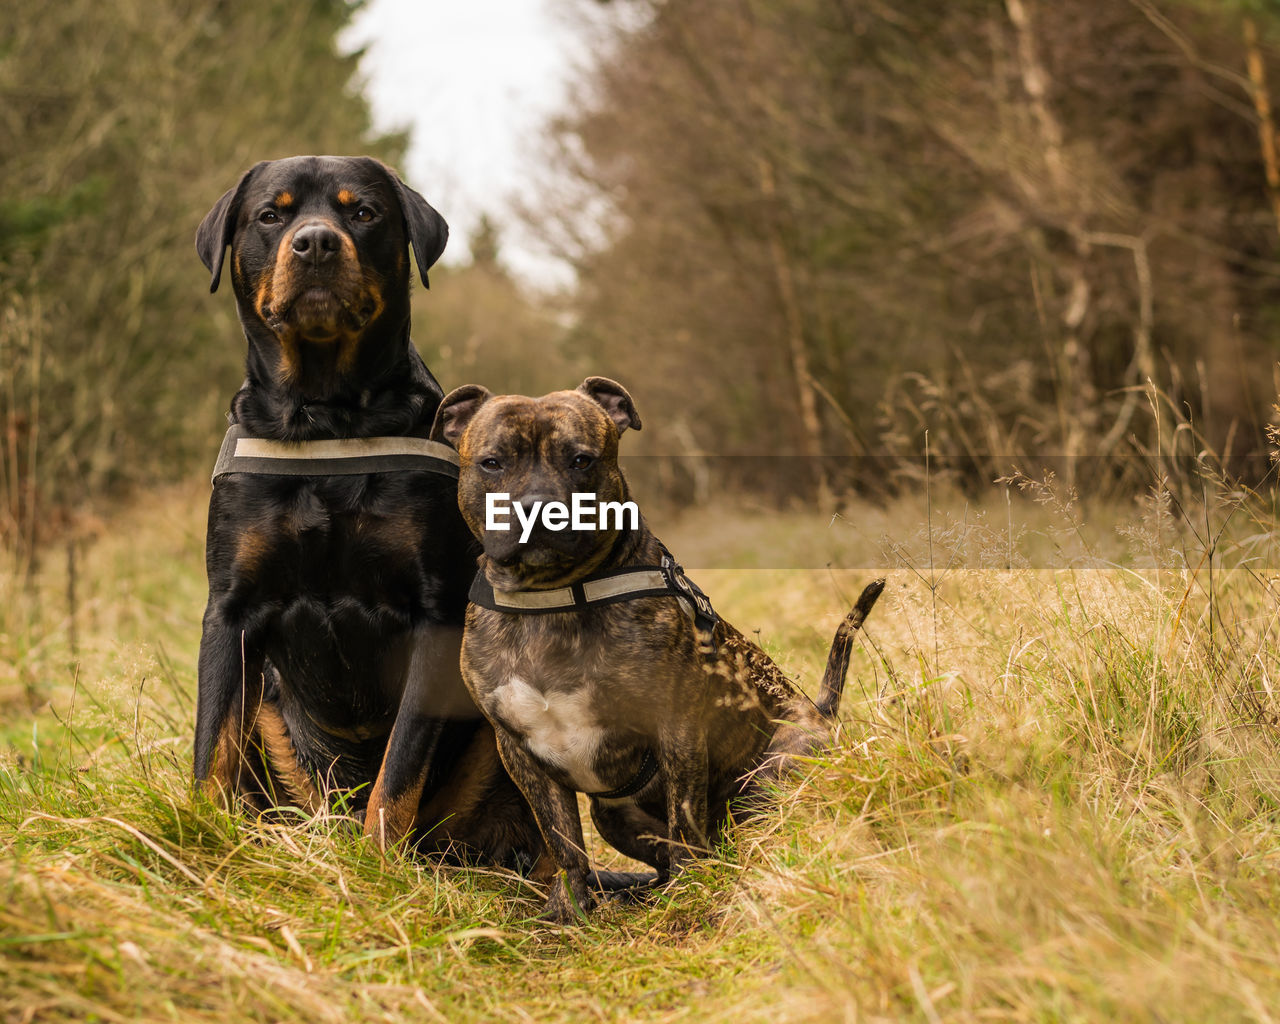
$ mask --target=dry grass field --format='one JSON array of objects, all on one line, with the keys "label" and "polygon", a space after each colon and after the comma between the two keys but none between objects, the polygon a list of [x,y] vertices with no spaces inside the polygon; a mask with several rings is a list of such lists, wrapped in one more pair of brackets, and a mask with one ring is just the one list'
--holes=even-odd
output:
[{"label": "dry grass field", "polygon": [[561,930],[536,923],[537,894],[513,875],[375,855],[341,816],[261,824],[192,799],[188,779],[200,614],[205,488],[197,483],[154,493],[106,516],[77,548],[72,587],[63,549],[48,550],[37,567],[6,565],[0,580],[0,1007],[4,1021],[926,1021],[1268,1021],[1280,1017],[1280,555],[1275,513],[1252,496],[1227,494],[1192,510],[1165,496],[1081,508],[1050,487],[994,496],[987,509],[955,497],[817,512],[724,507],[650,519],[729,619],[759,639],[805,686],[815,686],[831,632],[863,582],[884,571],[890,583],[855,654],[837,744],[780,793],[778,813],[738,830],[718,853],[647,904],[608,906],[586,925]]}]

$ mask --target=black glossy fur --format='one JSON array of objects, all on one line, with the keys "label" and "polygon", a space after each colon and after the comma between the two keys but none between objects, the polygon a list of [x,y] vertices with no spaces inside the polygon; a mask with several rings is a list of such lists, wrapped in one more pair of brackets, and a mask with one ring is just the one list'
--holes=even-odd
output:
[{"label": "black glossy fur", "polygon": [[[365,829],[385,845],[409,834],[432,849],[463,848],[502,863],[533,862],[544,850],[528,808],[497,760],[492,732],[464,691],[457,667],[468,585],[475,571],[476,547],[458,513],[455,483],[443,475],[417,471],[359,476],[222,476],[212,489],[207,540],[209,595],[200,650],[194,773],[200,787],[258,809],[291,802],[315,810],[333,789],[358,789],[356,808],[365,810]],[[199,227],[195,244],[217,290],[227,249],[238,312],[248,344],[246,381],[232,400],[230,418],[258,438],[285,440],[427,435],[443,392],[410,342],[411,244],[423,279],[444,248],[448,229],[436,210],[385,167],[370,158],[298,157],[258,164],[218,201]]]}]

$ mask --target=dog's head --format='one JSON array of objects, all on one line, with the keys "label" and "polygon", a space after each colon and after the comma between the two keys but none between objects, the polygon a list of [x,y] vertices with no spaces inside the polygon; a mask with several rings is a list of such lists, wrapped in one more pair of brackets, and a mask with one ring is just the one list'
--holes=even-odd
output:
[{"label": "dog's head", "polygon": [[[604,503],[625,503],[630,496],[618,463],[619,436],[628,428],[639,430],[641,423],[630,395],[622,386],[607,378],[589,377],[574,391],[558,391],[539,398],[510,395],[495,396],[479,385],[466,385],[447,394],[438,408],[430,437],[454,446],[460,454],[459,506],[470,529],[483,544],[489,580],[496,588],[510,590],[556,587],[586,575],[601,565],[628,524],[625,516],[604,511]],[[580,501],[582,528],[574,528],[572,516],[556,529],[556,516],[545,516],[549,505],[559,504],[573,510],[575,494],[591,496],[589,501]],[[535,508],[539,511],[526,531],[522,521],[532,518]]]},{"label": "dog's head", "polygon": [[447,224],[429,204],[379,161],[365,157],[302,156],[256,164],[217,202],[196,231],[196,249],[211,274],[211,291],[218,289],[226,250],[230,246],[232,280],[243,322],[252,342],[278,345],[276,376],[285,381],[302,373],[303,350],[332,350],[339,374],[351,371],[366,336],[407,337],[410,271],[407,249],[412,244],[424,286],[429,268],[439,257],[447,241]]}]

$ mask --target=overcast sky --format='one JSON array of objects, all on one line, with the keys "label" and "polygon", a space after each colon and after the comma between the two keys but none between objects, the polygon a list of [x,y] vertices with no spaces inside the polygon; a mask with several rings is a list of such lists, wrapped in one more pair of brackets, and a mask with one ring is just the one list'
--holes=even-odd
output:
[{"label": "overcast sky", "polygon": [[[466,241],[482,211],[505,222],[511,195],[529,181],[530,164],[537,159],[536,137],[546,117],[563,105],[574,68],[589,60],[586,37],[555,11],[565,7],[551,0],[371,0],[356,17],[342,44],[367,50],[362,68],[378,128],[412,128],[411,145],[402,171],[408,181],[443,213],[452,231],[445,259],[455,261],[466,255]],[[563,278],[513,225],[503,231],[504,256],[517,273],[534,281]]]}]

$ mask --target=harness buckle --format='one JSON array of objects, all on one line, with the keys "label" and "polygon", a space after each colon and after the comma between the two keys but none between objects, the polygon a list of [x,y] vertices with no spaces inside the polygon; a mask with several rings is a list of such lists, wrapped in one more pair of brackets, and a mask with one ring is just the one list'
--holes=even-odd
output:
[{"label": "harness buckle", "polygon": [[693,608],[696,646],[700,654],[706,657],[714,657],[718,651],[713,632],[718,621],[718,617],[705,593],[685,574],[683,569],[668,552],[664,551],[660,565],[664,579],[669,587],[690,602]]}]

